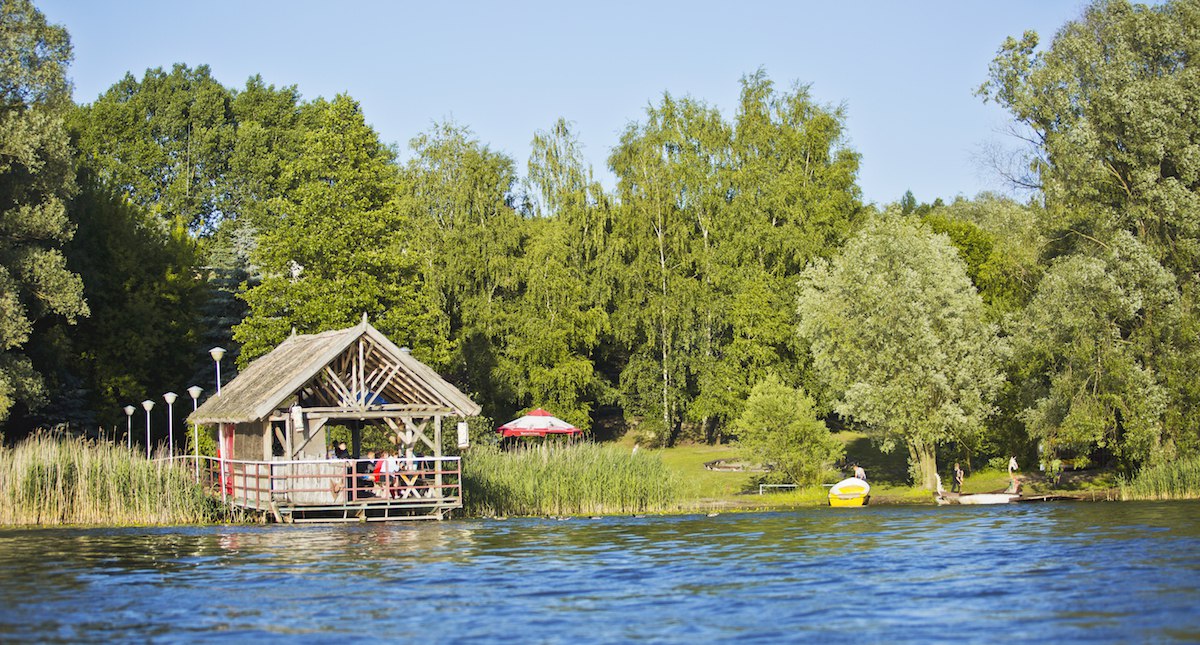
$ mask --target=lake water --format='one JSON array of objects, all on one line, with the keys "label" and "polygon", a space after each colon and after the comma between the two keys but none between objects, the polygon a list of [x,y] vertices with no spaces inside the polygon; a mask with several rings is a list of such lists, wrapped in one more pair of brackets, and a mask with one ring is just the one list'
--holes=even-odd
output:
[{"label": "lake water", "polygon": [[1050,503],[989,507],[878,507],[706,516],[477,520],[408,524],[127,529],[0,530],[0,641],[192,641],[196,640],[345,642],[348,638],[432,642],[476,641],[563,642],[834,641],[838,642],[1099,640],[1133,642],[1200,639],[1200,503]]}]

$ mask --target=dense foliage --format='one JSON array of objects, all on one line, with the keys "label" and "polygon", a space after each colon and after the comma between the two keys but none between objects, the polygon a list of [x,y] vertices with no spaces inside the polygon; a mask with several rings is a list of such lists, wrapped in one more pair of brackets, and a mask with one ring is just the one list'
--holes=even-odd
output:
[{"label": "dense foliage", "polygon": [[991,194],[922,204],[909,192],[892,205],[863,205],[856,181],[861,156],[848,145],[845,108],[820,103],[806,84],[778,88],[761,69],[742,78],[739,104],[730,116],[695,97],[659,96],[619,134],[607,159],[616,186],[604,188],[587,165],[571,122],[561,118],[534,135],[525,172],[460,123],[437,123],[408,142],[407,156],[381,140],[352,96],[304,100],[298,88],[272,86],[256,75],[239,88],[221,86],[206,67],[180,64],[127,75],[88,105],[73,105],[64,73],[72,55],[68,36],[24,0],[0,0],[0,418],[11,440],[38,425],[123,426],[121,405],[212,381],[207,348],[223,345],[241,367],[289,335],[350,326],[363,316],[471,395],[493,421],[540,406],[604,439],[629,430],[646,444],[734,440],[801,480],[835,457],[824,425],[860,427],[884,447],[906,446],[918,481],[929,484],[937,456],[1092,461],[1128,470],[1200,453],[1200,278],[1200,71],[1200,0],[1176,0],[1148,7],[1117,0],[1096,0],[1043,47],[1034,32],[1003,42],[978,93],[1010,111],[1027,146],[1024,166],[1008,175],[1030,196],[1026,202]]},{"label": "dense foliage", "polygon": [[816,404],[804,391],[781,384],[777,377],[771,375],[754,386],[747,400],[745,409],[735,424],[739,444],[744,454],[751,463],[770,465],[773,473],[784,476],[786,482],[808,485],[821,483],[826,467],[839,460],[844,452],[844,446],[829,433],[824,422],[816,418]]}]

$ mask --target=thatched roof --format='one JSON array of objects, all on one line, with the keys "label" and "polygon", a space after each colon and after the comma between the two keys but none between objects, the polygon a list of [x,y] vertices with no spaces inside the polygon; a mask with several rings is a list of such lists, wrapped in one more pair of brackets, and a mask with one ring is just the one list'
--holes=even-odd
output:
[{"label": "thatched roof", "polygon": [[430,368],[396,346],[365,320],[359,325],[342,330],[290,337],[268,354],[254,361],[231,382],[223,385],[220,395],[212,396],[189,417],[189,422],[202,424],[251,422],[265,419],[278,409],[288,406],[298,395],[304,407],[317,406],[350,410],[436,410],[462,417],[477,415],[481,408]]}]

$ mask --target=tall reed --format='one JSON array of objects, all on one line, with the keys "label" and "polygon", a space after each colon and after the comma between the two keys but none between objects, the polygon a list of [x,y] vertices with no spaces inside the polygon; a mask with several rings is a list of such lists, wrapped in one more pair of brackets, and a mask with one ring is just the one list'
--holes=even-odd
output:
[{"label": "tall reed", "polygon": [[679,478],[664,465],[658,456],[648,451],[633,455],[628,449],[584,443],[561,446],[548,445],[505,451],[491,447],[475,447],[463,460],[464,509],[467,514],[478,516],[511,515],[565,515],[631,513],[672,509],[681,495]]},{"label": "tall reed", "polygon": [[205,523],[221,519],[220,506],[195,485],[191,470],[163,461],[150,461],[121,447],[106,443],[94,444],[78,438],[53,437],[39,433],[10,448],[0,448],[0,525],[102,524],[107,525],[155,525]]},{"label": "tall reed", "polygon": [[1131,480],[1120,479],[1119,484],[1121,500],[1156,500],[1195,499],[1200,498],[1200,454],[1193,457],[1166,462],[1144,468]]}]

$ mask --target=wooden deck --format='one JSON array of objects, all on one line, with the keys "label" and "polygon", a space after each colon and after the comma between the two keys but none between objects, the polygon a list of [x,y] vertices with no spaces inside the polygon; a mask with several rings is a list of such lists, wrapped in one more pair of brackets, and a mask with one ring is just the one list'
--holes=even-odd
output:
[{"label": "wooden deck", "polygon": [[385,481],[376,482],[373,474],[356,472],[367,460],[330,460],[262,461],[227,460],[222,463],[212,457],[202,457],[199,467],[189,465],[209,493],[232,506],[263,515],[280,523],[439,520],[448,519],[453,511],[462,508],[461,469],[458,457],[421,458],[414,469],[403,471],[390,487]]}]

